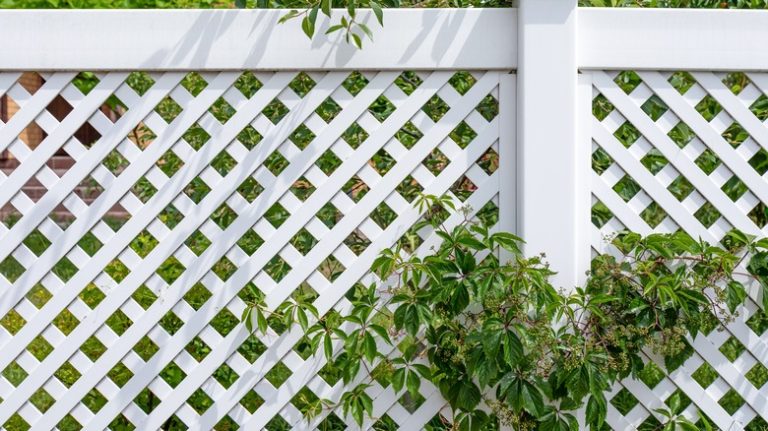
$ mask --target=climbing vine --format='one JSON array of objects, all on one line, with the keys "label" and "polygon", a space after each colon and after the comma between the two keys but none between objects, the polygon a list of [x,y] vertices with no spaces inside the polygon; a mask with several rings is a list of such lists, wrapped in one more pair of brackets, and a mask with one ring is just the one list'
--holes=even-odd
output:
[{"label": "climbing vine", "polygon": [[[412,399],[418,399],[421,383],[426,380],[437,386],[454,413],[444,419],[446,429],[493,429],[504,424],[518,430],[578,430],[575,410],[586,406],[586,420],[592,430],[603,427],[607,410],[606,392],[617,380],[643,372],[646,351],[662,356],[668,371],[677,368],[692,352],[688,339],[729,321],[748,294],[744,283],[755,280],[764,292],[768,285],[768,242],[733,230],[718,247],[694,239],[682,232],[644,236],[627,232],[610,239],[615,253],[595,256],[585,284],[571,291],[559,291],[548,281],[554,273],[543,255],[527,257],[519,251],[523,240],[507,232],[494,232],[488,224],[469,216],[470,209],[455,207],[450,198],[423,196],[415,202],[426,215],[417,229],[430,228],[442,241],[436,249],[420,250],[408,239],[382,252],[371,267],[380,282],[354,288],[346,297],[352,305],[345,314],[333,311],[321,317],[310,303],[298,300],[270,314],[259,300],[244,312],[243,319],[250,330],[266,331],[268,319],[284,319],[285,326],[297,322],[305,332],[305,343],[315,355],[322,355],[343,381],[347,390],[337,402],[318,399],[304,410],[309,418],[327,409],[337,408],[360,424],[373,414],[373,400],[366,390],[375,380]],[[666,419],[665,429],[709,429],[705,414],[696,425],[681,415],[680,400],[657,412]],[[463,212],[464,220],[454,228],[443,225],[445,211]]]}]

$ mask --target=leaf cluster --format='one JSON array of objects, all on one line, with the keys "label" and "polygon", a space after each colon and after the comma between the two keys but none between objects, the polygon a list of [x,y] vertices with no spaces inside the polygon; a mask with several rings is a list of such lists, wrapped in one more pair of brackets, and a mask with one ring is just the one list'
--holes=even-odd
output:
[{"label": "leaf cluster", "polygon": [[[611,240],[612,253],[595,256],[584,286],[561,292],[549,282],[553,273],[542,256],[525,256],[521,251],[523,240],[507,232],[496,232],[480,220],[471,219],[469,209],[455,208],[450,198],[423,196],[414,203],[426,214],[419,228],[432,229],[442,242],[437,248],[421,251],[402,245],[383,251],[371,266],[381,283],[357,287],[346,296],[352,306],[345,312],[332,312],[312,323],[300,319],[308,343],[336,369],[348,389],[339,402],[341,409],[359,423],[372,414],[372,400],[367,391],[373,379],[390,384],[395,392],[417,400],[422,382],[427,380],[436,385],[453,410],[452,426],[458,429],[476,429],[503,424],[522,429],[563,430],[579,429],[574,411],[586,406],[586,421],[593,430],[603,427],[607,410],[606,391],[618,380],[643,370],[644,358],[650,351],[664,358],[667,369],[674,369],[690,355],[689,339],[730,319],[747,296],[744,283],[755,280],[764,292],[768,289],[768,242],[736,231],[729,233],[720,247],[698,241],[683,232],[643,236],[633,233],[621,233]],[[439,209],[464,212],[464,221],[450,228],[433,216]],[[690,422],[673,407],[658,413],[674,428],[686,429]],[[481,410],[482,404],[491,408],[491,415]]]},{"label": "leaf cluster", "polygon": [[[354,44],[357,48],[362,49],[363,45],[363,36],[373,40],[373,33],[367,24],[358,20],[357,11],[359,7],[366,7],[371,9],[379,25],[384,26],[382,5],[374,0],[369,0],[359,5],[357,0],[346,0],[343,5],[346,9],[336,23],[331,22],[324,34],[331,34],[341,31],[344,35],[345,42]],[[292,9],[280,18],[279,22],[283,23],[293,19],[301,19],[301,29],[310,40],[315,34],[319,14],[321,13],[331,19],[333,13],[332,8],[340,6],[332,0],[319,0],[312,3],[303,10]],[[245,0],[237,0],[238,7],[245,7]],[[398,0],[389,0],[390,5],[395,7],[399,4]]]}]

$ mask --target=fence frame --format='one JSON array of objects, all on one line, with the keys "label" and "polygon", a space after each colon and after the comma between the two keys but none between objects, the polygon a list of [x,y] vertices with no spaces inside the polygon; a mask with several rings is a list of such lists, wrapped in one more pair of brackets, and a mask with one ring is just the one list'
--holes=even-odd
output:
[{"label": "fence frame", "polygon": [[[526,254],[545,253],[556,274],[555,285],[568,289],[583,282],[590,258],[593,229],[590,223],[592,118],[591,113],[592,84],[590,70],[687,70],[768,72],[768,53],[763,42],[768,34],[768,13],[759,11],[607,9],[578,9],[576,0],[519,0],[519,8],[503,9],[385,10],[384,27],[379,27],[370,11],[360,11],[360,20],[369,24],[375,36],[361,51],[343,42],[342,34],[324,35],[330,21],[321,16],[315,38],[310,40],[300,30],[298,20],[278,25],[282,10],[51,11],[0,11],[0,32],[5,48],[0,58],[0,72],[32,71],[192,71],[399,70],[486,70],[506,72],[499,81],[500,227],[524,237]],[[0,97],[6,90],[0,81]]]},{"label": "fence frame", "polygon": [[[279,20],[287,10],[87,10],[45,11],[13,10],[0,12],[0,32],[3,36],[4,48],[0,70],[35,70],[58,71],[74,70],[215,71],[242,70],[436,70],[459,69],[508,70],[516,68],[516,28],[506,24],[516,21],[516,10],[445,9],[386,10],[383,29],[370,11],[360,10],[357,20],[370,26],[374,40],[366,39],[362,50],[344,41],[343,32],[325,35],[330,20],[321,14],[318,19],[315,37],[310,40],[301,30],[299,18],[280,25]],[[487,49],[486,40],[509,40],[502,49]]]}]

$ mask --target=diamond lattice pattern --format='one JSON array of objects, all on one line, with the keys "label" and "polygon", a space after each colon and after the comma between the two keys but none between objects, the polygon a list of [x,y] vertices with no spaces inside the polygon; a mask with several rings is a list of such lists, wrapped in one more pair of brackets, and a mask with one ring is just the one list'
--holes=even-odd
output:
[{"label": "diamond lattice pattern", "polygon": [[[498,195],[498,72],[386,72],[58,73],[0,73],[0,95],[6,107],[0,126],[1,173],[0,276],[0,422],[7,430],[46,429],[346,429],[354,420],[327,408],[307,420],[303,414],[314,399],[339,400],[343,385],[323,356],[308,353],[301,329],[270,318],[267,334],[249,333],[239,319],[247,304],[262,296],[271,310],[299,297],[311,299],[321,314],[347,309],[350,288],[375,281],[367,271],[378,252],[410,234],[422,253],[437,242],[430,230],[408,231],[421,216],[410,202],[420,193],[447,194],[473,209],[474,216],[496,219]],[[395,393],[387,382],[373,382],[371,387],[377,428],[421,429],[445,406],[435,387],[424,382],[419,399]],[[449,214],[445,224],[458,223],[463,215]],[[757,200],[747,191],[744,206]],[[757,147],[749,139],[742,147]]]},{"label": "diamond lattice pattern", "polygon": [[[768,74],[754,73],[587,71],[592,83],[592,221],[594,226],[591,242],[594,252],[612,252],[604,238],[615,232],[626,229],[641,233],[685,231],[716,245],[733,227],[762,237],[768,233],[768,81]],[[638,380],[628,379],[615,387],[611,395],[608,422],[613,429],[656,429],[662,419],[654,409],[674,407],[696,422],[702,413],[719,429],[766,429],[768,413],[765,383],[768,379],[768,356],[766,349],[768,318],[755,302],[754,293],[734,321],[701,334],[690,341],[691,347],[684,362],[670,365],[667,373],[662,372],[664,361],[649,352],[645,369]]]}]

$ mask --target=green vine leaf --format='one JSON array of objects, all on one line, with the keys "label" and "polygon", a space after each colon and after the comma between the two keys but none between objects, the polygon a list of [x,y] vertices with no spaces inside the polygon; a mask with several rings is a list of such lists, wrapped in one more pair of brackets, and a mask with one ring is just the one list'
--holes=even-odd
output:
[{"label": "green vine leaf", "polygon": [[768,310],[768,252],[764,251],[760,251],[753,255],[747,267],[748,271],[757,279],[761,287],[763,308]]},{"label": "green vine leaf", "polygon": [[374,1],[370,1],[370,6],[374,13],[377,19],[378,23],[382,26],[384,25],[383,15],[383,11],[381,5],[378,3]]},{"label": "green vine leaf", "polygon": [[352,390],[343,394],[341,398],[341,403],[344,415],[350,415],[360,427],[362,425],[365,415],[372,416],[373,412],[373,399],[364,391],[371,386],[368,384],[360,384]]},{"label": "green vine leaf", "polygon": [[476,406],[480,403],[481,395],[479,388],[469,379],[465,378],[453,383],[443,391],[443,394],[449,402],[452,408],[467,411],[474,410]]},{"label": "green vine leaf", "polygon": [[[748,298],[744,275],[758,281],[764,294],[768,286],[768,242],[735,231],[727,234],[722,246],[714,246],[681,232],[643,236],[633,233],[620,233],[611,241],[619,254],[595,256],[585,284],[568,291],[557,291],[549,281],[553,273],[542,256],[526,256],[521,253],[522,239],[475,218],[471,209],[457,208],[449,197],[421,196],[413,202],[426,221],[419,229],[430,229],[439,245],[429,250],[401,243],[380,253],[370,266],[377,282],[364,286],[359,284],[346,294],[343,314],[334,310],[319,317],[312,291],[298,292],[272,312],[265,307],[262,294],[256,289],[242,316],[247,329],[265,331],[272,322],[304,331],[304,345],[327,361],[327,371],[340,378],[346,389],[335,405],[359,425],[372,414],[372,397],[366,392],[373,378],[390,381],[395,392],[417,399],[424,380],[436,385],[453,410],[452,418],[443,418],[456,429],[478,429],[497,426],[503,420],[527,429],[578,430],[575,411],[586,406],[585,420],[591,430],[603,428],[607,413],[606,391],[623,378],[640,374],[646,366],[641,356],[649,349],[663,358],[665,371],[674,371],[694,353],[687,338],[727,321]],[[657,412],[666,429],[693,429],[680,412],[681,401],[673,397],[668,400],[669,408]],[[430,218],[444,211],[463,216],[453,225]],[[734,272],[747,260],[748,275]],[[354,22],[342,18],[341,23],[347,30]],[[478,413],[481,402],[489,413]],[[316,402],[306,409],[316,413]]]},{"label": "green vine leaf", "polygon": [[600,429],[605,422],[607,414],[607,403],[605,397],[602,393],[597,394],[591,394],[588,399],[586,409],[586,421],[591,425],[593,429]]}]

